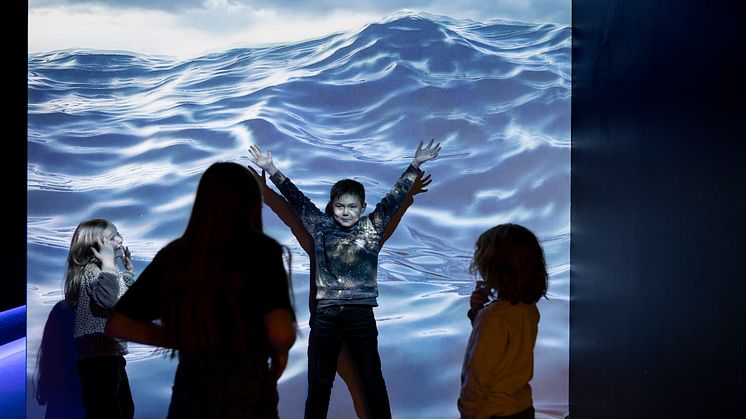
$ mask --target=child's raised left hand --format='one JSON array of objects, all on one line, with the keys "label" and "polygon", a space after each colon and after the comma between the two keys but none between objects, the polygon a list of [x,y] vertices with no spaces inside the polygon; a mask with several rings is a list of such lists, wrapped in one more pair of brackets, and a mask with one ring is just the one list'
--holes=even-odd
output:
[{"label": "child's raised left hand", "polygon": [[422,171],[415,180],[412,187],[411,192],[412,196],[428,191],[427,186],[432,182],[430,173],[426,177]]}]

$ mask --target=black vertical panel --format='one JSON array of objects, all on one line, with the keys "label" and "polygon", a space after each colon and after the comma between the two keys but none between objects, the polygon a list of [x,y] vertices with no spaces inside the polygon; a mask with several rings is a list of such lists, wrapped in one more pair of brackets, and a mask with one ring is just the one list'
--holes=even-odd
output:
[{"label": "black vertical panel", "polygon": [[572,419],[648,418],[740,418],[746,410],[745,346],[746,254],[746,111],[744,89],[746,70],[741,63],[746,47],[742,43],[744,20],[735,8],[736,2],[630,1],[583,0],[573,2],[572,217],[570,328],[570,412]]},{"label": "black vertical panel", "polygon": [[3,105],[0,109],[3,123],[0,145],[0,194],[2,205],[0,227],[0,312],[26,304],[26,170],[27,154],[26,149],[27,45],[26,41],[27,25],[27,9],[25,3],[13,2],[10,6],[13,10],[8,14],[15,17],[11,34],[8,39],[6,53],[7,60],[3,63],[2,98]]}]

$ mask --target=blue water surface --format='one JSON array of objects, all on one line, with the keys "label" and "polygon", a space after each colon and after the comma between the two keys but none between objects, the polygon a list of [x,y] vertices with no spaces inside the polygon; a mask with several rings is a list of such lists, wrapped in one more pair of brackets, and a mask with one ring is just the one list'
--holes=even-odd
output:
[{"label": "blue water surface", "polygon": [[[550,274],[549,299],[540,301],[541,322],[535,353],[534,399],[539,417],[564,417],[568,403],[568,331],[570,196],[570,26],[503,21],[476,22],[407,11],[352,31],[297,43],[234,49],[184,60],[126,52],[70,50],[28,54],[28,418],[42,418],[44,410],[33,397],[33,376],[44,327],[53,305],[60,300],[65,258],[74,227],[85,218],[104,217],[115,221],[141,272],[159,249],[184,231],[200,174],[214,161],[234,161],[249,165],[247,149],[251,143],[272,151],[277,165],[322,209],[332,183],[348,176],[364,183],[370,209],[385,194],[412,159],[418,140],[436,138],[444,146],[439,158],[422,166],[434,179],[427,192],[419,195],[380,254],[378,325],[383,369],[395,418],[455,418],[464,350],[471,327],[465,314],[475,278],[467,273],[474,242],[479,233],[501,222],[521,223],[536,232],[544,247]],[[308,259],[284,224],[267,208],[264,219],[267,232],[293,250],[293,282],[301,335],[291,351],[288,368],[280,382],[280,413],[283,418],[302,417],[306,388],[306,354],[308,331]],[[152,348],[131,343],[127,366],[139,418],[165,417],[176,363]],[[349,393],[339,377],[333,390],[330,418],[355,417]]]}]

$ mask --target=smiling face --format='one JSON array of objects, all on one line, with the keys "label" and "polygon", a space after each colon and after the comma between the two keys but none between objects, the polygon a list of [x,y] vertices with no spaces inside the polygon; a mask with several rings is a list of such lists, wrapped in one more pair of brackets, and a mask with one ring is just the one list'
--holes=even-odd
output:
[{"label": "smiling face", "polygon": [[362,213],[366,207],[365,202],[361,203],[359,198],[351,194],[343,194],[334,200],[332,204],[333,216],[336,222],[342,227],[347,228],[354,226],[359,220]]}]

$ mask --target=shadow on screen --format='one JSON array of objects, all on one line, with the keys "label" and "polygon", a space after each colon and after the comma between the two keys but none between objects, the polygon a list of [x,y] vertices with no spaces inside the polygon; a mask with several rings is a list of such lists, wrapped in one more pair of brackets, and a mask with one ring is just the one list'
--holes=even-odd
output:
[{"label": "shadow on screen", "polygon": [[75,365],[76,356],[73,338],[74,312],[63,300],[56,303],[49,315],[45,325],[37,362],[34,380],[34,394],[39,405],[46,405],[45,419],[81,418],[85,416],[81,393],[81,388]]}]

